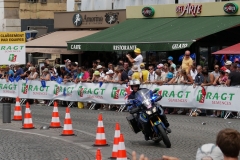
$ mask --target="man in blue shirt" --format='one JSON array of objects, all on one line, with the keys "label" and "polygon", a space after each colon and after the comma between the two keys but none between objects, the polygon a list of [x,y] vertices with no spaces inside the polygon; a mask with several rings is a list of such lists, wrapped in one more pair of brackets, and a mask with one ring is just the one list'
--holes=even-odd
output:
[{"label": "man in blue shirt", "polygon": [[14,66],[16,67],[16,73],[14,73],[14,78],[17,78],[15,77],[20,76],[24,73],[22,68],[18,65]]},{"label": "man in blue shirt", "polygon": [[14,72],[11,70],[9,66],[7,66],[6,69],[6,74],[5,72],[6,76],[6,81],[9,82],[9,77],[13,77],[14,76]]}]

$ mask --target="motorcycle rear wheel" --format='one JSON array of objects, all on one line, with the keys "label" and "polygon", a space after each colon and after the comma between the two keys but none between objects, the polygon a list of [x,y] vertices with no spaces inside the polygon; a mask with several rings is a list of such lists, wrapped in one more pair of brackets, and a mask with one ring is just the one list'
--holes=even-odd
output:
[{"label": "motorcycle rear wheel", "polygon": [[167,148],[171,148],[171,143],[166,133],[161,124],[159,124],[158,127],[160,133],[162,137],[164,143]]}]

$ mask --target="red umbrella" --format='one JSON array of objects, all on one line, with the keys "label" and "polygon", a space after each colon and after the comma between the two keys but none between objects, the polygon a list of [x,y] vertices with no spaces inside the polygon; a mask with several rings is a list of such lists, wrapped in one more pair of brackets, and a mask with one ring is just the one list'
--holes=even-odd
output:
[{"label": "red umbrella", "polygon": [[230,55],[236,54],[240,54],[240,43],[238,43],[234,45],[223,49],[215,52],[211,54],[232,54]]}]

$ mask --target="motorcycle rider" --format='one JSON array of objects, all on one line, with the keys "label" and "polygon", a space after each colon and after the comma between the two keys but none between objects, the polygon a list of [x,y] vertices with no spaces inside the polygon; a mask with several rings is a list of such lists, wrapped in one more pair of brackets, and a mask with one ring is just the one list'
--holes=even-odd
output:
[{"label": "motorcycle rider", "polygon": [[[128,96],[128,100],[133,99],[135,99],[135,93],[140,90],[141,90],[140,87],[140,81],[136,79],[128,81],[130,86],[131,86],[132,91],[130,95]],[[145,140],[147,141],[151,138],[149,138],[151,135],[151,130],[149,122],[145,122],[140,119],[138,115],[138,123],[141,124],[141,128],[143,129],[144,137],[145,135]],[[161,116],[160,114],[160,117],[163,123],[167,129],[165,130],[169,133],[171,133],[171,132],[170,128],[168,128],[170,124],[168,123],[166,115],[165,115],[163,111]]]}]

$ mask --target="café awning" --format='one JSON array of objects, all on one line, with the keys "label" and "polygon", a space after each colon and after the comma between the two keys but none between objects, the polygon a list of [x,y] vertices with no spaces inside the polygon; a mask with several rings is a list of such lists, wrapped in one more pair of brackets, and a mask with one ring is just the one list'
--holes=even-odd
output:
[{"label": "caf\u00e9 awning", "polygon": [[67,45],[66,41],[73,40],[80,37],[84,37],[98,32],[99,31],[93,31],[83,30],[81,31],[57,31],[46,35],[36,39],[26,42],[26,52],[29,53],[33,53],[38,52],[42,53],[55,54],[79,54],[79,51],[71,51],[67,50]]},{"label": "caf\u00e9 awning", "polygon": [[240,55],[240,43],[234,45],[223,49],[213,53],[211,54],[232,54],[230,55],[236,54]]},{"label": "caf\u00e9 awning", "polygon": [[137,47],[144,51],[169,51],[182,49],[190,47],[192,43],[202,38],[210,35],[230,28],[236,26],[240,24],[240,20],[239,16],[219,16],[215,17],[185,17],[173,18],[133,19],[129,19],[119,24],[114,26],[92,35],[86,37],[73,40],[68,42],[68,50],[93,51],[105,51],[124,50],[128,51],[133,50]]}]

